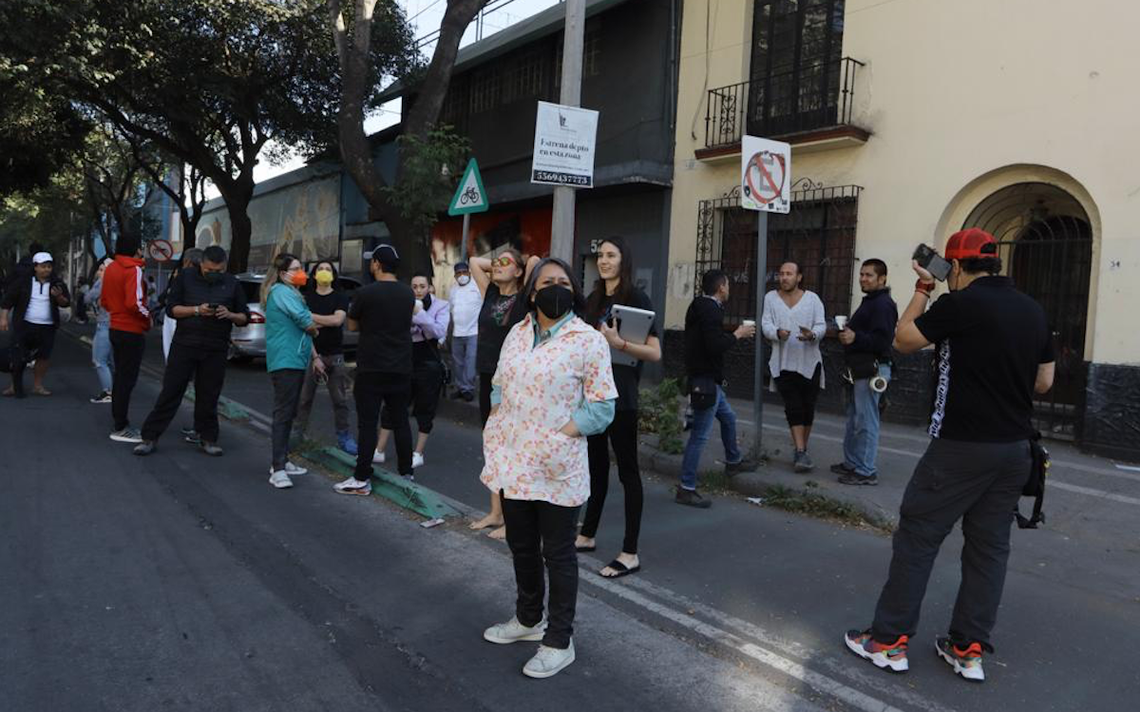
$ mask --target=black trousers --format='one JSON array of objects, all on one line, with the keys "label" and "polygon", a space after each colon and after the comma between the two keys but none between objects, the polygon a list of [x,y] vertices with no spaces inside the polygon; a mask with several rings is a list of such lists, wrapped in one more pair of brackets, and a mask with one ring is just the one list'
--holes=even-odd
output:
[{"label": "black trousers", "polygon": [[[430,434],[433,429],[434,420],[443,388],[443,366],[437,359],[415,363],[412,376],[410,398],[413,416],[416,420],[419,433]],[[392,416],[389,409],[386,405],[381,414],[381,427],[387,430],[395,430]]]},{"label": "black trousers", "polygon": [[586,507],[581,533],[584,537],[595,538],[608,491],[610,463],[609,450],[612,443],[618,471],[619,479],[624,489],[625,531],[622,552],[637,554],[643,503],[643,491],[638,462],[637,438],[638,432],[638,412],[634,410],[615,411],[614,420],[604,433],[588,437],[588,448],[591,491]]},{"label": "black trousers", "polygon": [[219,424],[217,412],[217,404],[223,387],[227,365],[226,350],[207,351],[174,343],[170,349],[164,374],[161,392],[141,431],[144,440],[157,441],[169,426],[176,415],[190,381],[194,381],[195,392],[194,411],[194,429],[205,442],[216,443],[219,436]]},{"label": "black trousers", "polygon": [[487,421],[492,407],[491,403],[492,381],[495,374],[479,373],[479,406],[481,422],[481,426],[485,427]]},{"label": "black trousers", "polygon": [[965,542],[961,555],[961,581],[948,633],[962,648],[975,641],[991,650],[990,639],[1002,595],[1010,546],[1010,532],[1014,509],[1029,475],[1031,460],[1028,442],[1000,443],[972,443],[934,439],[920,460],[908,485],[901,504],[899,526],[893,538],[893,552],[888,579],[878,600],[872,632],[876,641],[891,644],[901,635],[914,636],[931,570],[942,542],[960,518]]},{"label": "black trousers", "polygon": [[306,371],[302,369],[280,369],[269,373],[274,392],[273,420],[271,428],[271,467],[273,471],[283,470],[288,460],[290,435],[297,414]]},{"label": "black trousers", "polygon": [[564,507],[541,501],[512,500],[502,496],[507,542],[512,554],[517,586],[516,617],[524,626],[534,626],[542,620],[545,590],[544,563],[550,584],[548,625],[542,643],[549,647],[564,649],[569,647],[573,631],[578,585],[577,553],[574,545],[576,524],[579,507]]},{"label": "black trousers", "polygon": [[784,371],[775,379],[776,387],[784,402],[787,422],[791,426],[809,426],[813,424],[816,405],[820,389],[821,373],[821,364],[817,364],[811,380],[796,372]]},{"label": "black trousers", "polygon": [[129,427],[129,408],[132,393],[137,381],[145,350],[145,338],[144,334],[111,329],[109,333],[114,361],[114,367],[112,391],[112,412],[115,432]]},{"label": "black trousers", "polygon": [[389,422],[396,442],[398,473],[407,477],[413,474],[412,461],[412,440],[408,417],[408,412],[411,390],[408,374],[380,373],[358,373],[355,380],[354,394],[358,419],[358,452],[355,478],[366,482],[372,477],[372,457],[378,441],[378,425],[382,407],[389,411]]},{"label": "black trousers", "polygon": [[54,344],[57,327],[53,325],[41,325],[21,321],[13,327],[10,356],[11,361],[10,365],[13,392],[19,397],[24,397],[23,374],[29,361],[33,359],[46,360],[50,359]]}]

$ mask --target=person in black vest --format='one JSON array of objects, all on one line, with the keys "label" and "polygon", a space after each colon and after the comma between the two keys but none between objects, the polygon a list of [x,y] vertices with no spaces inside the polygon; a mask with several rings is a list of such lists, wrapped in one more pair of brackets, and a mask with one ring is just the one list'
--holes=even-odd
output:
[{"label": "person in black vest", "polygon": [[43,385],[60,320],[59,308],[70,305],[70,296],[66,284],[53,275],[54,265],[51,254],[39,251],[32,256],[32,275],[20,271],[6,291],[0,304],[0,331],[7,331],[9,327],[8,309],[12,310],[11,386],[3,392],[4,396],[24,397],[23,373],[29,360],[35,358],[33,394],[47,396],[52,395]]},{"label": "person in black vest", "polygon": [[915,632],[928,580],[942,542],[960,519],[965,542],[961,554],[961,582],[947,636],[936,637],[936,651],[964,680],[984,681],[983,654],[993,650],[990,640],[1003,590],[1015,507],[1030,476],[1034,396],[1051,390],[1054,372],[1054,349],[1045,311],[1035,300],[1016,290],[1010,278],[998,276],[1002,266],[993,236],[975,227],[951,235],[944,253],[953,266],[946,282],[950,290],[925,311],[936,283],[929,272],[913,263],[918,277],[914,294],[897,326],[894,348],[905,355],[936,343],[936,398],[929,429],[931,441],[903,495],[888,578],[880,596],[871,628],[847,632],[846,645],[852,652],[882,668],[901,673],[908,669],[907,647]]},{"label": "person in black vest", "polygon": [[231,329],[235,326],[242,327],[248,323],[249,315],[247,300],[236,277],[226,273],[227,255],[223,248],[215,245],[204,249],[199,270],[185,270],[173,284],[167,299],[166,317],[179,320],[171,345],[160,394],[141,430],[142,442],[135,446],[134,453],[143,457],[154,452],[157,442],[177,413],[188,385],[193,379],[195,389],[194,426],[202,452],[218,457],[224,452],[217,444],[219,436],[217,405],[224,384]]},{"label": "person in black vest", "polygon": [[726,272],[715,269],[707,272],[702,279],[702,294],[696,297],[687,311],[685,322],[685,359],[690,391],[704,389],[710,402],[699,407],[693,398],[693,423],[683,456],[681,483],[676,492],[676,503],[703,509],[711,506],[711,501],[701,497],[697,490],[698,466],[703,449],[709,438],[714,420],[720,421],[722,442],[725,450],[725,473],[729,475],[755,470],[757,461],[744,458],[738,447],[735,415],[723,391],[723,356],[742,339],[754,338],[756,331],[755,324],[742,324],[732,333],[724,331],[724,305],[729,299],[730,285]]}]

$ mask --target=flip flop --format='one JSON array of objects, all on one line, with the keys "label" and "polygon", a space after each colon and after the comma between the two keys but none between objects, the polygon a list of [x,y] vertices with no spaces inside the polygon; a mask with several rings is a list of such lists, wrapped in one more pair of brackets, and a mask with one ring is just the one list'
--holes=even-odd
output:
[{"label": "flip flop", "polygon": [[616,559],[607,565],[608,568],[611,568],[617,571],[614,575],[608,576],[598,571],[600,577],[608,579],[614,579],[619,578],[636,573],[640,570],[640,565],[629,568]]},{"label": "flip flop", "polygon": [[593,546],[575,547],[577,552],[581,553],[585,553],[592,552],[596,551],[596,545]]}]

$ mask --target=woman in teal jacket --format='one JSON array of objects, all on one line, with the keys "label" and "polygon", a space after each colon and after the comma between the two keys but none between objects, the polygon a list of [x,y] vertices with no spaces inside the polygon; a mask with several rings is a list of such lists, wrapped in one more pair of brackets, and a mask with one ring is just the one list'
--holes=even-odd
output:
[{"label": "woman in teal jacket", "polygon": [[312,338],[318,331],[311,314],[299,290],[307,282],[307,276],[300,261],[292,254],[282,253],[275,258],[262,286],[262,303],[266,320],[266,360],[274,390],[274,402],[272,432],[272,461],[269,481],[275,487],[281,489],[292,487],[291,475],[304,475],[308,471],[288,461],[288,446],[292,425],[296,416],[306,370],[309,366],[313,349]]}]

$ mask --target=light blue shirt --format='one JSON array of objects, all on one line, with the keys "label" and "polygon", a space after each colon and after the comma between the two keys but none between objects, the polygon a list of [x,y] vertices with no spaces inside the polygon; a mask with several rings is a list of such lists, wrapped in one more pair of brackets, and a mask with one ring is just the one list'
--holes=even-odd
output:
[{"label": "light blue shirt", "polygon": [[[590,401],[583,398],[572,415],[572,419],[582,436],[596,435],[605,431],[613,420],[615,413],[616,399],[600,401]],[[548,330],[542,330],[537,318],[533,320],[535,335],[532,349],[552,339],[563,326],[575,317],[575,313],[571,311],[559,320]],[[500,387],[496,385],[492,387],[491,402],[493,406],[499,406],[502,396]]]}]

